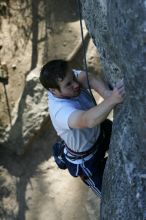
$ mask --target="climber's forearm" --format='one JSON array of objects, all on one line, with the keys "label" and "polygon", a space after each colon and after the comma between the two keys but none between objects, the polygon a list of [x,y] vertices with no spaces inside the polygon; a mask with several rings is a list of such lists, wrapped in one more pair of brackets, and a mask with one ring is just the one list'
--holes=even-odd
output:
[{"label": "climber's forearm", "polygon": [[[104,99],[110,96],[112,92],[109,88],[108,86],[100,76],[98,74],[96,77],[90,74],[88,76],[89,82],[91,89],[93,89],[101,95]],[[83,87],[88,89],[88,85],[87,80],[86,73],[82,71],[79,75],[78,79],[80,83],[81,83]]]},{"label": "climber's forearm", "polygon": [[93,89],[101,95],[104,99],[108,98],[111,94],[112,92],[109,88],[107,84],[102,80],[100,76],[98,76],[95,78],[91,76],[90,79],[90,85],[92,89]]}]

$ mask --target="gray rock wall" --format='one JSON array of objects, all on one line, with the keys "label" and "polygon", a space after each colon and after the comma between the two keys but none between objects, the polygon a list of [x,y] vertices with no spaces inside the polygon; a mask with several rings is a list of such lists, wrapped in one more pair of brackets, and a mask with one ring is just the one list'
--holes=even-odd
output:
[{"label": "gray rock wall", "polygon": [[7,127],[4,134],[3,132],[1,135],[0,142],[0,146],[6,147],[7,148],[15,152],[20,155],[21,155],[25,152],[26,148],[30,145],[34,137],[37,136],[44,123],[46,123],[50,124],[50,122],[48,110],[48,104],[47,91],[45,91],[41,84],[40,85],[39,78],[40,68],[37,67],[28,74],[30,75],[27,76],[25,85],[24,90],[20,96],[20,97],[17,103],[15,103],[15,108],[13,109],[12,116],[13,120],[12,121],[12,127]]},{"label": "gray rock wall", "polygon": [[103,66],[105,78],[112,86],[119,78],[124,78],[126,93],[125,99],[123,104],[118,106],[115,110],[113,129],[109,153],[109,157],[104,175],[103,188],[103,195],[101,209],[101,219],[110,220],[142,220],[146,219],[146,116],[145,112],[146,108],[146,27],[146,1],[138,0],[131,1],[121,0],[81,0],[83,13],[83,16],[90,34],[100,54],[101,62]]}]

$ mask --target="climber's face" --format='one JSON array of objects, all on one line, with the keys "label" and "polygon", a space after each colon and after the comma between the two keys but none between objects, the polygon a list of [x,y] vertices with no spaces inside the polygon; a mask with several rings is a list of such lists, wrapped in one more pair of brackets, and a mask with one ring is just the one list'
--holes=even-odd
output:
[{"label": "climber's face", "polygon": [[60,90],[58,89],[52,89],[51,91],[56,97],[61,98],[70,98],[78,96],[80,94],[81,88],[79,82],[77,80],[76,76],[75,76],[73,71],[70,68],[67,73],[65,78],[63,80],[59,79],[58,78],[58,83]]}]

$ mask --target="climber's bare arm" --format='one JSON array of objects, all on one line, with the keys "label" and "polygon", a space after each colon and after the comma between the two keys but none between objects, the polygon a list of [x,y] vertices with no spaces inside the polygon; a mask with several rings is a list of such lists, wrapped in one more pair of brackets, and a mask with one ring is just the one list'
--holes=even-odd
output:
[{"label": "climber's bare arm", "polygon": [[98,105],[86,111],[82,111],[78,110],[72,113],[69,118],[68,123],[70,128],[87,128],[85,127],[91,128],[99,124],[106,119],[111,110],[115,107],[114,106],[123,101],[124,93],[125,93],[124,88],[123,81],[120,82],[113,90],[111,93],[111,95],[104,100]]},{"label": "climber's bare arm", "polygon": [[[110,96],[112,92],[109,88],[107,84],[103,81],[99,74],[95,77],[96,76],[92,76],[89,72],[89,82],[91,89],[93,89],[101,95],[104,99]],[[88,88],[88,86],[86,74],[84,71],[80,71],[82,72],[78,75],[78,80],[84,88]]]}]

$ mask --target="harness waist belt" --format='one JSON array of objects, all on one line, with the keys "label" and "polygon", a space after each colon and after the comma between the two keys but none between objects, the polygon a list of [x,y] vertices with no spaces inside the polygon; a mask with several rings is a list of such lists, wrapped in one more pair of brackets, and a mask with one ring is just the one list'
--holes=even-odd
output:
[{"label": "harness waist belt", "polygon": [[66,145],[65,144],[66,152],[70,154],[71,155],[68,155],[66,154],[67,157],[71,159],[84,159],[82,158],[86,157],[91,154],[98,150],[98,145],[101,141],[103,134],[101,131],[100,134],[97,140],[94,144],[89,150],[81,152],[76,152],[71,149]]},{"label": "harness waist belt", "polygon": [[80,158],[76,156],[73,157],[72,155],[72,157],[68,155],[67,154],[67,150],[68,149],[64,148],[64,151],[66,159],[70,162],[74,164],[82,164],[83,162],[84,160],[84,162],[89,160],[95,153],[95,152],[90,154],[90,155],[84,157],[80,157]]}]

